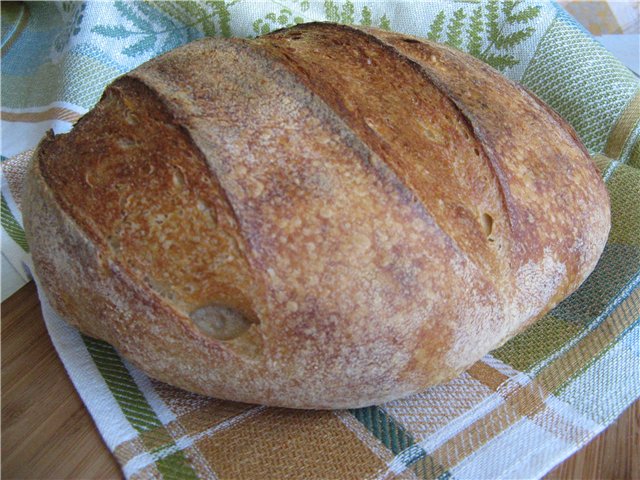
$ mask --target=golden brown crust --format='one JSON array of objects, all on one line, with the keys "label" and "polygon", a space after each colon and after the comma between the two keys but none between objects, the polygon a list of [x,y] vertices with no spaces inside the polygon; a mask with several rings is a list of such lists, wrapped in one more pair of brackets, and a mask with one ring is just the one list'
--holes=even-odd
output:
[{"label": "golden brown crust", "polygon": [[[508,276],[510,244],[508,213],[505,209],[504,186],[482,151],[483,147],[466,118],[455,104],[436,86],[419,65],[373,35],[343,25],[319,24],[287,30],[258,39],[255,43],[286,66],[338,114],[348,126],[393,172],[407,193],[407,201],[418,201],[443,231],[488,279],[502,279]],[[390,78],[403,87],[386,92]],[[513,282],[507,281],[500,291],[510,295],[505,289]],[[303,36],[298,36],[301,29],[310,30]]]},{"label": "golden brown crust", "polygon": [[356,407],[399,397],[454,376],[577,287],[595,265],[608,231],[608,198],[590,160],[566,124],[526,92],[483,65],[451,49],[378,31],[325,24],[309,24],[253,40],[201,40],[152,60],[111,85],[99,105],[67,135],[43,140],[28,179],[26,225],[37,273],[55,309],[86,333],[110,341],[129,359],[155,377],[190,390],[228,399],[303,408]]},{"label": "golden brown crust", "polygon": [[[593,269],[607,238],[610,222],[608,194],[592,161],[571,127],[541,101],[521,87],[511,82],[487,65],[452,48],[438,46],[429,42],[407,43],[402,36],[380,32],[381,38],[421,65],[426,73],[458,106],[472,125],[508,195],[506,204],[509,214],[513,244],[518,247],[511,257],[516,283],[532,261],[539,264],[548,261],[563,265],[564,279],[554,287],[555,292],[545,298],[535,298],[534,308],[546,311],[579,286]],[[532,305],[531,290],[520,288],[520,303]]]}]

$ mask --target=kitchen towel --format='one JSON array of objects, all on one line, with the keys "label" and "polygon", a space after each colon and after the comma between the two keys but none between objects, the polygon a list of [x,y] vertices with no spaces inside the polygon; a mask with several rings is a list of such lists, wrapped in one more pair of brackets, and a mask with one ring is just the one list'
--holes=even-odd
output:
[{"label": "kitchen towel", "polygon": [[29,270],[28,248],[22,228],[20,186],[30,151],[46,130],[68,131],[79,117],[93,106],[109,81],[155,55],[205,35],[250,37],[304,21],[323,20],[375,26],[425,37],[468,51],[531,89],[573,125],[600,168],[612,200],[612,232],[598,267],[580,289],[539,321],[455,379],[412,396],[373,407],[339,411],[296,411],[228,402],[188,393],[151,379],[122,359],[109,344],[84,336],[64,322],[41,295],[44,316],[54,344],[74,384],[127,478],[471,478],[535,478],[543,475],[615,420],[640,394],[640,82],[556,4],[536,1],[376,2],[281,0],[250,1],[233,0],[198,2],[15,2],[2,4],[2,248],[17,268]]}]

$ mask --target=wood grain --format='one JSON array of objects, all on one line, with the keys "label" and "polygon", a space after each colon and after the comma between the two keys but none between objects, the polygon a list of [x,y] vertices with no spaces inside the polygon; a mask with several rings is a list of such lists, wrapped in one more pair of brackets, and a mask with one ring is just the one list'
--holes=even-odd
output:
[{"label": "wood grain", "polygon": [[640,479],[640,401],[637,401],[619,417],[618,421],[600,434],[581,450],[553,470],[546,476],[544,480],[575,479]]},{"label": "wood grain", "polygon": [[75,478],[89,478],[94,479],[121,478],[120,470],[115,460],[108,451],[83,404],[68,377],[52,345],[43,320],[35,287],[32,281],[2,303],[2,438],[2,470],[1,475],[3,479],[44,478],[50,479]]},{"label": "wood grain", "polygon": [[[121,478],[119,467],[105,446],[81,400],[72,385],[52,345],[44,324],[34,283],[30,283],[2,303],[2,468],[1,475],[3,479],[33,478],[54,479],[102,479]],[[595,480],[640,478],[640,400],[631,406],[616,422],[584,448],[548,474],[545,480],[574,479]]]}]

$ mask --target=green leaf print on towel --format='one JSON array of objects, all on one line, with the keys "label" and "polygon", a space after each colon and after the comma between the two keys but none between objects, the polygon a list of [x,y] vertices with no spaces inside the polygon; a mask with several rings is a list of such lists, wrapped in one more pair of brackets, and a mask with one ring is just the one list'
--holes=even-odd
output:
[{"label": "green leaf print on towel", "polygon": [[118,40],[131,39],[132,41],[122,48],[121,53],[131,58],[150,53],[158,54],[200,37],[217,35],[227,37],[232,35],[230,23],[231,16],[228,8],[240,0],[195,1],[164,2],[152,1],[127,1],[117,0],[113,5],[123,19],[118,25],[95,25],[90,31],[101,36]]},{"label": "green leaf print on towel", "polygon": [[[469,13],[463,8],[456,9],[448,20],[444,10],[439,12],[430,25],[427,36],[431,40],[441,42],[456,48],[464,50],[489,64],[498,70],[503,71],[520,63],[518,59],[512,54],[512,50],[532,36],[535,32],[534,26],[530,25],[540,14],[541,6],[531,5],[523,7],[522,0],[501,1],[495,0],[491,0],[476,7]],[[477,2],[460,2],[465,3],[479,4]]]},{"label": "green leaf print on towel", "polygon": [[53,45],[56,52],[62,52],[67,48],[71,38],[77,36],[80,32],[86,6],[84,2],[78,2],[67,1],[59,3],[58,7],[60,8],[65,24],[61,31],[54,40]]},{"label": "green leaf print on towel", "polygon": [[357,24],[365,26],[374,26],[386,30],[390,30],[391,26],[390,21],[385,13],[378,20],[373,20],[371,9],[366,5],[361,8],[359,21],[356,18],[356,10],[354,4],[349,0],[346,1],[341,5],[332,0],[325,0],[324,5],[325,16],[327,21],[345,24]]},{"label": "green leaf print on towel", "polygon": [[309,1],[304,1],[292,0],[290,3],[290,8],[279,2],[275,2],[282,7],[278,12],[271,12],[267,14],[262,18],[256,19],[252,24],[253,30],[256,35],[261,35],[266,34],[276,29],[288,27],[305,22],[305,18],[301,16],[310,6]]},{"label": "green leaf print on towel", "polygon": [[[280,28],[290,27],[294,25],[318,19],[310,18],[305,14],[311,5],[309,1],[290,0],[287,2],[272,2],[282,7],[279,11],[271,12],[253,22],[253,30],[256,35],[263,35]],[[357,13],[354,3],[349,0],[342,3],[331,0],[324,0],[324,20],[331,22],[346,24],[357,24],[365,26],[375,26],[390,31],[390,22],[385,13],[374,21],[371,9],[366,5]]]}]

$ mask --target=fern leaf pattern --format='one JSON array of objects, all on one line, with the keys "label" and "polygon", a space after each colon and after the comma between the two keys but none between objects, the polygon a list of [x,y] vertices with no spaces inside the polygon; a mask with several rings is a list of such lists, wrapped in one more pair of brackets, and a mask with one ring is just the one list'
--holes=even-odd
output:
[{"label": "fern leaf pattern", "polygon": [[116,0],[113,4],[123,20],[117,25],[96,25],[91,29],[92,33],[108,38],[121,39],[131,39],[131,43],[121,50],[122,54],[129,57],[136,57],[153,52],[155,54],[163,52],[200,37],[220,34],[227,37],[232,35],[230,24],[230,13],[229,8],[240,0],[197,1],[163,2],[144,0],[128,1]]},{"label": "fern leaf pattern", "polygon": [[502,50],[507,50],[521,43],[535,33],[535,29],[532,27],[528,27],[522,30],[505,35],[500,35],[495,43],[495,48]]},{"label": "fern leaf pattern", "polygon": [[[81,30],[81,26],[84,16],[84,12],[87,4],[78,2],[66,1],[60,4],[64,20],[64,26],[54,40],[53,47],[56,53],[62,55],[65,50],[66,49],[71,38],[79,34]],[[111,37],[114,38],[124,38],[122,37]]]},{"label": "fern leaf pattern", "polygon": [[504,55],[488,54],[482,59],[487,63],[491,65],[495,68],[502,71],[506,69],[514,66],[518,64],[519,62],[514,56],[510,55]]},{"label": "fern leaf pattern", "polygon": [[302,23],[306,20],[300,14],[296,15],[296,12],[290,8],[284,7],[277,12],[270,12],[263,17],[264,18],[256,19],[252,24],[254,33],[257,35],[261,35],[266,34],[275,29],[286,27],[290,27],[296,24]]},{"label": "fern leaf pattern", "polygon": [[498,0],[490,0],[486,6],[486,16],[488,39],[490,42],[495,43],[498,39],[500,35],[499,18],[499,9]]},{"label": "fern leaf pattern", "polygon": [[509,21],[509,19],[513,17],[513,13],[515,9],[521,2],[521,0],[504,0],[502,3],[502,10],[506,20]]},{"label": "fern leaf pattern", "polygon": [[216,36],[216,28],[213,20],[214,18],[211,11],[206,8],[198,2],[181,2],[179,6],[186,9],[190,18],[194,19],[196,23],[201,25],[201,29],[205,36]]},{"label": "fern leaf pattern", "polygon": [[150,22],[146,20],[136,13],[135,8],[135,4],[119,0],[114,2],[114,6],[119,13],[142,31],[152,31],[153,28]]},{"label": "fern leaf pattern", "polygon": [[427,39],[434,41],[439,41],[441,35],[443,31],[446,16],[444,11],[440,11],[436,16],[434,20],[431,25],[430,29],[427,35]]},{"label": "fern leaf pattern", "polygon": [[391,23],[386,14],[383,14],[381,18],[380,17],[379,27],[384,30],[391,30]]},{"label": "fern leaf pattern", "polygon": [[536,18],[540,13],[542,7],[538,5],[536,6],[530,6],[526,8],[521,11],[511,15],[506,19],[509,24],[525,23],[530,21]]},{"label": "fern leaf pattern", "polygon": [[479,55],[481,52],[483,38],[481,34],[484,27],[482,17],[482,9],[479,7],[474,9],[470,19],[470,23],[468,29],[468,36],[467,51],[471,54],[475,56]]},{"label": "fern leaf pattern", "polygon": [[172,18],[184,24],[188,24],[191,20],[188,14],[182,9],[177,5],[172,2],[165,2],[161,5],[157,5],[159,9],[164,11],[168,14],[166,16],[159,14],[156,20],[166,28],[166,21],[172,22]]},{"label": "fern leaf pattern", "polygon": [[[253,30],[256,35],[266,34],[277,28],[289,27],[312,19],[305,17],[305,12],[310,8],[310,2],[306,0],[288,0],[288,4],[279,0],[272,2],[282,7],[279,12],[269,12],[264,17],[256,19],[252,24]],[[325,0],[323,4],[325,20],[345,24],[358,24],[366,26],[375,26],[387,30],[391,29],[391,23],[385,13],[378,20],[374,19],[371,9],[366,5],[358,12],[353,2],[349,0],[342,2],[331,0]],[[357,21],[358,13],[360,18]]]},{"label": "fern leaf pattern", "polygon": [[370,26],[372,23],[372,14],[370,9],[366,6],[364,6],[362,10],[361,17],[361,25],[366,26]]},{"label": "fern leaf pattern", "polygon": [[119,39],[123,39],[128,37],[134,34],[122,26],[100,25],[96,25],[92,30],[93,32],[105,37]]},{"label": "fern leaf pattern", "polygon": [[140,2],[138,6],[141,12],[148,17],[151,22],[160,26],[162,30],[168,31],[172,31],[179,28],[179,22],[186,24],[190,23],[191,19],[188,14],[179,7],[167,2],[157,6],[166,9],[171,9],[171,14],[167,15],[162,14],[158,9],[145,2]]},{"label": "fern leaf pattern", "polygon": [[220,31],[223,37],[228,38],[232,36],[231,25],[230,27],[231,17],[229,7],[238,2],[237,1],[231,2],[227,2],[218,0],[214,1],[210,1],[205,2],[213,8],[214,14],[216,14],[219,20]]},{"label": "fern leaf pattern", "polygon": [[459,2],[474,5],[473,9],[469,12],[462,8],[456,9],[448,20],[445,10],[440,11],[431,23],[427,35],[430,40],[442,42],[459,49],[463,47],[471,54],[491,65],[497,69],[503,71],[519,64],[519,60],[513,54],[513,50],[535,34],[535,29],[532,23],[539,15],[542,7],[538,5],[524,5],[523,0],[489,0],[485,3],[471,2]]},{"label": "fern leaf pattern", "polygon": [[325,0],[324,4],[324,8],[325,14],[327,21],[334,22],[340,22],[339,8],[337,4],[332,0]]},{"label": "fern leaf pattern", "polygon": [[452,19],[449,23],[447,30],[447,39],[446,43],[451,46],[455,48],[460,48],[462,41],[462,34],[464,23],[464,19],[467,17],[462,8],[455,11]]},{"label": "fern leaf pattern", "polygon": [[156,41],[156,37],[153,35],[146,35],[139,40],[133,44],[123,49],[122,53],[126,55],[131,57],[139,55],[143,53],[152,49],[155,45]]},{"label": "fern leaf pattern", "polygon": [[341,18],[341,22],[345,24],[351,24],[355,23],[354,15],[355,9],[353,3],[348,0],[343,4],[342,9]]}]

